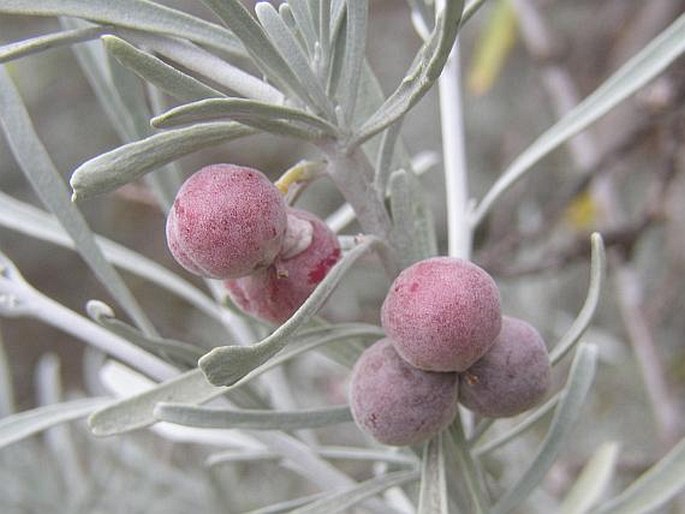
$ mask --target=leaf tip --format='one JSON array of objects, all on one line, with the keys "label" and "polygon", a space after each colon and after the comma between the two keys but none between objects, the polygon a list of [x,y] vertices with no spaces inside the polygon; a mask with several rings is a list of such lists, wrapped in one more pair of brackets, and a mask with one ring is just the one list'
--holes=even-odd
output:
[{"label": "leaf tip", "polygon": [[165,406],[169,404],[163,402],[159,402],[157,403],[156,403],[152,410],[152,416],[158,421],[163,421]]},{"label": "leaf tip", "polygon": [[89,300],[86,304],[86,310],[89,316],[96,321],[98,321],[102,318],[115,318],[115,314],[113,310],[110,306],[103,302],[98,300]]},{"label": "leaf tip", "polygon": [[100,421],[101,415],[100,417],[101,410],[98,410],[89,415],[87,419],[87,424],[91,434],[97,437],[105,437],[113,434],[107,429],[107,425]]},{"label": "leaf tip", "polygon": [[104,45],[107,47],[113,46],[117,44],[121,39],[113,35],[109,34],[105,34],[100,37],[100,38]]},{"label": "leaf tip", "polygon": [[222,380],[222,375],[217,368],[217,362],[221,348],[214,348],[198,360],[198,366],[207,380],[209,382],[213,385],[218,386],[226,385],[224,380]]},{"label": "leaf tip", "polygon": [[156,116],[150,119],[150,126],[153,128],[164,128],[164,123],[165,117],[162,115],[158,116]]}]

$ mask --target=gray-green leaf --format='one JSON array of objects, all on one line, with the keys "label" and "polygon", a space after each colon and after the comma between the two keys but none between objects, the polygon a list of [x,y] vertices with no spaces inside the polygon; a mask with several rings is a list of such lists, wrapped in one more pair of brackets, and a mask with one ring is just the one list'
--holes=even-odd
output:
[{"label": "gray-green leaf", "polygon": [[135,47],[122,39],[115,36],[108,35],[102,38],[105,47],[122,65],[131,70],[143,79],[153,84],[163,91],[180,100],[187,102],[208,98],[225,96],[220,92],[168,64],[154,56]]},{"label": "gray-green leaf", "polygon": [[40,432],[55,425],[84,417],[102,406],[112,402],[112,398],[96,397],[94,398],[85,398],[62,403],[48,405],[31,410],[17,413],[4,418],[0,419],[0,448]]},{"label": "gray-green leaf", "polygon": [[641,514],[651,512],[663,505],[671,499],[685,487],[685,439],[682,439],[669,453],[642,475],[623,492],[597,509],[593,514]]},{"label": "gray-green leaf", "polygon": [[0,63],[6,62],[57,47],[95,39],[104,33],[111,31],[110,27],[97,26],[91,27],[62,31],[56,33],[35,37],[25,40],[5,45],[0,48]]},{"label": "gray-green leaf", "polygon": [[34,129],[32,122],[20,96],[3,65],[0,65],[0,126],[3,130],[13,154],[32,187],[41,200],[57,218],[73,240],[80,255],[105,287],[142,329],[151,334],[155,334],[155,329],[118,273],[105,258],[95,241],[94,235],[78,208],[70,202],[67,187]]},{"label": "gray-green leaf", "polygon": [[464,3],[463,0],[452,0],[445,3],[445,8],[439,16],[434,29],[430,37],[424,44],[417,55],[412,66],[398,87],[372,116],[364,122],[355,135],[351,143],[352,146],[361,144],[400,118],[416,104],[428,91],[439,76],[448,58],[457,35]]},{"label": "gray-green leaf", "polygon": [[305,506],[291,511],[292,514],[332,514],[344,511],[350,507],[364,500],[389,488],[404,484],[416,480],[419,476],[418,471],[403,471],[383,475],[363,482],[349,489],[336,493],[328,495],[322,499],[309,504]]},{"label": "gray-green leaf", "polygon": [[226,391],[209,384],[198,369],[194,369],[159,385],[152,389],[129,398],[123,399],[93,413],[88,420],[92,433],[98,436],[104,436],[113,435],[144,427],[156,421],[152,413],[156,404],[163,401],[188,402],[202,403],[216,397]]},{"label": "gray-green leaf", "polygon": [[318,428],[352,421],[352,416],[348,406],[313,409],[305,409],[294,411],[259,410],[205,408],[172,403],[160,403],[155,407],[154,414],[157,419],[182,425],[204,428],[212,428],[293,431],[291,430]]},{"label": "gray-green leaf", "polygon": [[240,44],[230,32],[222,27],[178,10],[145,0],[4,0],[0,5],[0,12],[29,15],[50,16],[71,16],[105,24],[136,29],[146,32],[167,34],[197,42],[236,55],[245,55]]},{"label": "gray-green leaf", "polygon": [[585,466],[567,494],[559,510],[560,514],[585,514],[605,493],[613,477],[619,454],[620,445],[616,442],[609,442],[603,444],[594,454]]},{"label": "gray-green leaf", "polygon": [[312,330],[304,330],[294,342],[272,359],[256,368],[230,387],[216,387],[209,384],[199,369],[195,369],[159,385],[152,389],[121,401],[94,414],[90,420],[91,428],[96,435],[113,435],[150,425],[156,421],[153,412],[157,403],[162,401],[189,404],[200,404],[226,393],[244,384],[265,372],[278,366],[290,359],[315,348],[348,338],[369,337],[377,337],[377,328],[356,324],[340,326],[335,325]]},{"label": "gray-green leaf", "polygon": [[258,129],[267,130],[275,120],[280,120],[289,124],[296,124],[301,125],[303,129],[321,132],[332,137],[337,133],[336,127],[319,117],[308,113],[299,109],[239,98],[216,98],[203,100],[179,106],[152,119],[151,122],[154,127],[167,128],[185,124],[223,119],[228,119],[240,122]]},{"label": "gray-green leaf", "polygon": [[316,107],[318,112],[323,113],[330,119],[334,119],[334,112],[330,102],[324,93],[324,89],[310,66],[307,57],[292,33],[273,6],[266,2],[258,2],[255,7],[256,13],[265,30],[277,49],[299,80],[302,87],[306,92],[307,96]]},{"label": "gray-green leaf", "polygon": [[422,458],[421,477],[417,514],[448,514],[448,502],[447,487],[445,471],[445,457],[443,443],[443,434],[440,433],[425,444]]},{"label": "gray-green leaf", "polygon": [[293,95],[309,103],[310,107],[316,108],[316,102],[311,99],[307,90],[268,38],[263,29],[239,0],[203,0],[238,37],[255,63],[260,69],[280,90],[289,92]]},{"label": "gray-green leaf", "polygon": [[204,354],[202,349],[185,342],[159,337],[148,336],[130,325],[115,318],[113,310],[103,302],[92,300],[86,306],[88,313],[95,321],[108,330],[147,351],[185,369],[196,367],[198,359]]},{"label": "gray-green leaf", "polygon": [[685,51],[685,15],[682,15],[609,78],[590,95],[550,128],[541,135],[507,167],[479,204],[473,214],[472,225],[478,225],[483,220],[498,198],[527,173],[533,165],[553,150],[597,120],[656,76]]},{"label": "gray-green leaf", "polygon": [[287,345],[292,335],[306,322],[310,320],[328,298],[340,281],[356,262],[361,257],[374,246],[381,244],[377,238],[369,237],[348,253],[331,269],[327,275],[293,316],[266,338],[258,343],[250,346],[226,346],[215,348],[200,359],[199,364],[210,383],[217,385],[230,385],[235,383],[254,369],[266,362]]},{"label": "gray-green leaf", "polygon": [[113,190],[165,164],[197,150],[254,134],[255,129],[231,122],[218,122],[214,123],[200,124],[194,126],[155,134],[145,139],[127,144],[89,160],[74,171],[70,181],[73,191],[73,199],[79,199]]},{"label": "gray-green leaf", "polygon": [[606,271],[606,258],[604,246],[602,238],[598,232],[591,235],[591,246],[592,252],[591,256],[590,281],[586,298],[582,308],[571,326],[554,348],[550,354],[550,360],[553,366],[560,361],[573,347],[580,339],[592,320],[600,299],[604,278]]}]

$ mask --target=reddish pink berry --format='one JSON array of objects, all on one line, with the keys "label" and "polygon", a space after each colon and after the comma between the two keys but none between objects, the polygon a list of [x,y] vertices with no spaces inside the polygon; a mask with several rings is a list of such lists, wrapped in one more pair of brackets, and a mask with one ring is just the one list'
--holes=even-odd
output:
[{"label": "reddish pink berry", "polygon": [[456,414],[457,404],[458,381],[456,373],[440,373],[423,371],[411,366],[397,354],[390,339],[386,338],[375,343],[364,351],[353,368],[349,394],[351,410],[356,423],[360,428],[382,443],[396,446],[413,445],[428,439],[450,424]]},{"label": "reddish pink berry", "polygon": [[494,280],[481,268],[469,261],[446,257],[435,257],[417,263],[404,270],[393,283],[382,306],[381,317],[383,328],[394,342],[396,350],[407,362],[420,369],[445,372],[466,370],[489,349],[500,330],[501,322],[500,294]]},{"label": "reddish pink berry", "polygon": [[309,212],[298,209],[288,208],[288,227],[284,249],[272,265],[249,276],[225,281],[225,285],[232,300],[245,312],[263,320],[278,324],[287,320],[302,304],[340,258],[341,250],[336,236],[323,221]]},{"label": "reddish pink berry", "polygon": [[533,407],[543,399],[550,387],[550,361],[544,341],[536,329],[523,320],[504,316],[501,331],[489,351],[470,368],[460,375],[460,386],[459,399],[464,406],[483,416],[492,417],[507,417],[516,415]]},{"label": "reddish pink berry", "polygon": [[271,264],[280,250],[286,227],[285,203],[279,190],[259,170],[228,164],[218,164],[204,167],[187,179],[178,192],[167,219],[166,230],[168,246],[175,259],[190,272],[211,278],[231,278],[244,276]]}]

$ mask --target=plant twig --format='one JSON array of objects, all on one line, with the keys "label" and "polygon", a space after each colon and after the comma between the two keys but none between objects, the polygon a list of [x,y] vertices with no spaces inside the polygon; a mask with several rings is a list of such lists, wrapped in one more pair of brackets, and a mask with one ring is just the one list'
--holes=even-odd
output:
[{"label": "plant twig", "polygon": [[[447,194],[448,252],[450,256],[469,259],[471,252],[471,240],[472,236],[467,214],[469,196],[468,189],[467,166],[462,108],[459,46],[458,37],[439,79],[438,84],[440,103],[441,128],[446,194]],[[437,10],[444,8],[445,0],[438,0],[436,4]]]}]

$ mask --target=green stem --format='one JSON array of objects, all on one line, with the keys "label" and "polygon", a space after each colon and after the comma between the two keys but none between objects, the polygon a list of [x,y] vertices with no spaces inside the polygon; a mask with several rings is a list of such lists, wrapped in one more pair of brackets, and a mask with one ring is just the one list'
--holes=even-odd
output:
[{"label": "green stem", "polygon": [[359,147],[349,151],[345,148],[334,143],[330,143],[322,147],[328,158],[330,176],[346,200],[352,207],[364,233],[375,236],[388,244],[379,247],[378,252],[386,272],[392,277],[396,276],[399,271],[398,261],[391,234],[392,224],[389,214],[383,202],[379,199],[374,186],[374,173],[370,163]]},{"label": "green stem", "polygon": [[494,424],[495,420],[494,418],[485,418],[478,422],[476,426],[468,440],[470,447],[473,447],[480,439],[490,428]]},{"label": "green stem", "polygon": [[464,480],[471,504],[471,512],[474,514],[483,514],[488,512],[488,503],[482,489],[478,471],[469,449],[469,445],[464,432],[460,415],[458,412],[457,415],[449,430],[455,450],[456,462],[460,473]]}]

